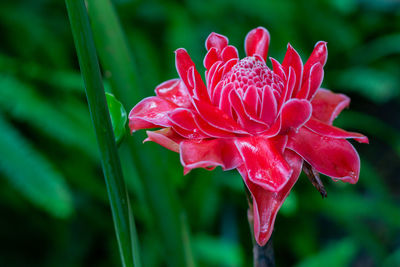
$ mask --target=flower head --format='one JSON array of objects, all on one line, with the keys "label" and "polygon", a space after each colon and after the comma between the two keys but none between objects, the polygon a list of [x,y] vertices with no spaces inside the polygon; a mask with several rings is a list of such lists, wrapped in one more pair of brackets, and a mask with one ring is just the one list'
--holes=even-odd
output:
[{"label": "flower head", "polygon": [[195,168],[203,168],[212,169],[220,165],[224,170],[237,169],[241,175],[252,196],[255,240],[263,246],[270,237],[277,212],[298,178],[304,160],[316,171],[345,182],[356,183],[359,176],[360,163],[358,154],[353,147],[346,139],[351,138],[364,143],[368,142],[368,138],[358,133],[348,132],[332,126],[332,122],[341,111],[349,105],[350,99],[342,94],[336,94],[328,90],[320,88],[324,73],[323,68],[327,59],[327,48],[325,42],[318,42],[305,65],[293,47],[289,44],[282,64],[271,57],[272,70],[266,64],[270,35],[265,28],[259,27],[249,32],[245,40],[246,58],[239,59],[237,49],[229,44],[226,37],[212,32],[206,40],[207,53],[203,61],[205,70],[205,83],[185,49],[176,50],[176,68],[180,78],[169,80],[156,87],[156,96],[145,98],[133,108],[129,116],[129,124],[132,131],[148,128],[163,128],[156,131],[148,131],[147,141],[152,141],[180,154],[180,159],[186,173]]}]

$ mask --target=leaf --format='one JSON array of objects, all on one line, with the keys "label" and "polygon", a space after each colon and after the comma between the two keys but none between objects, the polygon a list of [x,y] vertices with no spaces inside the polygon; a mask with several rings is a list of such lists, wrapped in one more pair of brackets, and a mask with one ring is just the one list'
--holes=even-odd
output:
[{"label": "leaf", "polygon": [[[98,158],[98,153],[95,138],[91,126],[87,109],[83,107],[82,103],[75,101],[67,103],[68,97],[64,97],[61,103],[57,104],[52,101],[41,96],[29,85],[24,83],[9,75],[0,75],[0,110],[6,111],[14,118],[20,121],[25,122],[33,126],[40,131],[66,145],[70,145],[79,148],[85,153],[96,159]],[[68,110],[77,110],[82,110],[75,120]]]},{"label": "leaf", "polygon": [[200,235],[193,237],[193,243],[194,251],[196,258],[200,260],[206,264],[203,266],[242,266],[244,262],[244,254],[240,245],[239,244],[230,242],[226,240],[216,238],[211,236],[203,235]]},{"label": "leaf", "polygon": [[357,252],[358,248],[354,241],[350,239],[345,239],[336,243],[329,245],[324,249],[317,254],[308,258],[296,265],[298,267],[316,267],[320,266],[333,267],[346,266],[350,266],[351,261]]},{"label": "leaf", "polygon": [[23,195],[34,204],[56,217],[63,218],[70,216],[73,211],[73,206],[71,193],[63,177],[51,164],[48,160],[44,157],[10,125],[0,116],[0,131],[2,135],[0,139],[0,171],[9,182]]},{"label": "leaf", "polygon": [[119,145],[122,141],[125,135],[126,131],[127,114],[121,102],[118,101],[113,94],[109,93],[106,93],[106,95],[107,103],[110,114],[113,129],[116,143]]},{"label": "leaf", "polygon": [[357,67],[343,71],[337,78],[337,87],[347,89],[345,90],[356,92],[376,103],[382,103],[390,100],[399,95],[398,84],[399,80],[395,75],[388,72],[370,68],[360,67]]}]

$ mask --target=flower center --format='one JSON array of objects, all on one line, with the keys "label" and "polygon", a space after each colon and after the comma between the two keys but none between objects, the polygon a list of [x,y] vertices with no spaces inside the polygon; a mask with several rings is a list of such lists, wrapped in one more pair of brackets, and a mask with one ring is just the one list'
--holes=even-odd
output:
[{"label": "flower center", "polygon": [[277,91],[282,92],[284,85],[282,81],[279,76],[273,73],[273,71],[268,68],[266,64],[255,57],[252,56],[244,58],[237,63],[223,78],[223,84],[224,86],[229,83],[233,83],[236,89],[242,94],[246,91],[249,86],[254,86],[258,89],[262,89],[266,85]]}]

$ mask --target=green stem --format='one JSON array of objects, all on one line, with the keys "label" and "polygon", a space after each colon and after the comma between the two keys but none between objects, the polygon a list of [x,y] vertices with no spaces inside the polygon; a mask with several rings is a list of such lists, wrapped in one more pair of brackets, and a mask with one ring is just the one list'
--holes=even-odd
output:
[{"label": "green stem", "polygon": [[129,203],[129,199],[123,178],[122,171],[115,141],[108,109],[95,48],[85,5],[83,0],[66,0],[66,4],[70,21],[80,67],[84,82],[90,112],[101,156],[101,160],[113,217],[116,234],[122,262],[122,265],[129,267],[134,266],[133,256],[135,256],[135,263],[139,263],[138,257],[138,253],[133,254],[132,250],[131,235],[135,233],[133,217],[130,210]]},{"label": "green stem", "polygon": [[[141,143],[131,137],[126,140],[130,147],[130,156],[140,177],[146,197],[147,203],[150,208],[155,226],[154,232],[160,238],[164,248],[165,256],[168,258],[167,265],[175,267],[194,265],[194,261],[190,247],[189,229],[185,220],[181,220],[182,208],[173,189],[165,177],[165,173],[159,168],[153,167],[161,164],[157,161],[161,158],[154,155],[154,151],[150,153]],[[141,99],[141,88],[138,84],[139,77],[137,77],[133,58],[120,23],[115,9],[110,0],[87,0],[89,16],[93,30],[94,37],[103,69],[110,74],[109,79],[113,92],[128,110]]]}]

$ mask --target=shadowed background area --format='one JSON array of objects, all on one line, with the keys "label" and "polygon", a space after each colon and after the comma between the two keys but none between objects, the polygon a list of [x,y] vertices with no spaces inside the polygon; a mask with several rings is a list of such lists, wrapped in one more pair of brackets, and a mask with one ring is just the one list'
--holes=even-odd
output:
[{"label": "shadowed background area", "polygon": [[[185,47],[200,70],[204,74],[202,62],[205,51],[204,42],[209,33],[214,31],[225,35],[244,58],[243,42],[247,32],[258,26],[264,26],[272,34],[269,55],[281,61],[289,41],[305,62],[318,40],[327,41],[329,53],[323,87],[351,96],[351,109],[344,111],[333,124],[350,131],[357,131],[369,136],[370,146],[353,142],[361,157],[361,176],[357,185],[348,185],[322,177],[329,196],[324,200],[303,174],[278,214],[273,235],[277,266],[400,266],[400,59],[400,2],[395,0],[272,0],[266,1],[246,0],[164,1],[114,0],[113,4],[125,34],[128,50],[112,50],[105,40],[105,34],[118,43],[119,33],[109,30],[108,13],[103,10],[89,10],[93,1],[105,2],[109,0],[88,0],[89,13],[102,66],[106,90],[112,92],[116,87],[125,88],[124,94],[118,96],[128,112],[143,97],[153,95],[155,86],[168,79],[177,77],[173,51],[180,47]],[[120,260],[94,133],[88,110],[64,2],[48,0],[2,0],[0,7],[0,266],[119,266]],[[120,155],[131,198],[140,244],[143,266],[171,266],[173,254],[168,252],[177,242],[173,233],[178,229],[180,236],[187,237],[197,266],[252,266],[251,238],[246,216],[247,202],[240,175],[235,171],[224,172],[219,168],[213,171],[194,170],[184,177],[178,155],[153,143],[139,144],[133,153],[126,144],[130,142],[141,142],[146,134],[142,131],[126,136],[120,148]],[[131,158],[144,157],[149,174],[139,173]],[[127,83],[112,78],[124,72]],[[189,229],[177,227],[175,222],[187,225]]]}]

